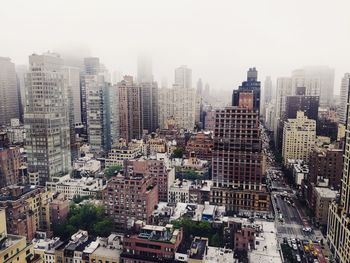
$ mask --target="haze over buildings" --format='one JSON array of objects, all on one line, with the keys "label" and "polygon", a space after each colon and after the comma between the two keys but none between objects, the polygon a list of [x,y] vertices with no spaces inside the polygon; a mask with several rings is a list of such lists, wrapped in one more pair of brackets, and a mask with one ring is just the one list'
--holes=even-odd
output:
[{"label": "haze over buildings", "polygon": [[0,11],[0,24],[12,26],[3,30],[0,50],[17,65],[26,64],[28,55],[34,52],[40,53],[49,49],[61,54],[71,66],[78,66],[77,57],[99,56],[109,70],[133,75],[137,70],[135,62],[141,52],[152,54],[153,60],[153,76],[158,82],[164,75],[169,81],[173,79],[173,69],[179,65],[186,64],[193,69],[193,80],[206,76],[205,82],[208,82],[213,90],[230,90],[241,82],[241,73],[254,64],[259,70],[261,81],[268,75],[274,78],[289,75],[292,70],[310,65],[327,65],[335,69],[335,91],[339,94],[341,76],[348,70],[350,40],[348,36],[350,20],[348,13],[350,2],[345,0],[335,2],[311,0],[283,1],[273,0],[248,2],[243,0],[222,2],[218,6],[209,1],[187,1],[165,2],[160,0],[152,1],[92,1],[87,3],[81,0],[72,2],[62,1],[47,2],[42,0],[31,2],[14,0],[3,5]]}]

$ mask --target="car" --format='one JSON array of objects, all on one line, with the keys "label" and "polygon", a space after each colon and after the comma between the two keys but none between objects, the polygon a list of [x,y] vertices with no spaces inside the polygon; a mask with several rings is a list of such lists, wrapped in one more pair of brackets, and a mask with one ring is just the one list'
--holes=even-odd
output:
[{"label": "car", "polygon": [[301,258],[299,254],[296,254],[296,260],[297,262],[301,262]]},{"label": "car", "polygon": [[291,241],[293,244],[296,244],[296,239],[292,238]]},{"label": "car", "polygon": [[296,244],[293,244],[292,246],[293,250],[297,250],[298,248]]}]

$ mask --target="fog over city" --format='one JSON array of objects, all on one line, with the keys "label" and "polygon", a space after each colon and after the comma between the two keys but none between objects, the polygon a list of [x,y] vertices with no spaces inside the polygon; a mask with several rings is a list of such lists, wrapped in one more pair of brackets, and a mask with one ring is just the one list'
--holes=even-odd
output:
[{"label": "fog over city", "polygon": [[239,84],[246,69],[251,66],[257,67],[262,81],[266,75],[271,75],[274,81],[279,76],[289,76],[292,70],[306,65],[326,65],[335,68],[335,92],[339,93],[340,77],[350,69],[350,17],[348,13],[350,8],[350,1],[289,0],[285,1],[274,0],[234,1],[190,1],[186,0],[168,1],[161,0],[143,1],[43,1],[3,1],[0,10],[1,38],[0,45],[1,56],[9,56],[16,65],[28,63],[28,56],[34,52],[40,54],[48,50],[85,56],[98,56],[111,72],[118,71],[124,74],[134,74],[136,70],[136,59],[138,54],[146,52],[152,55],[153,59],[155,79],[159,81],[166,76],[169,87],[173,82],[174,67],[185,64],[193,69],[193,83],[200,77],[211,85],[211,89],[230,90]]}]

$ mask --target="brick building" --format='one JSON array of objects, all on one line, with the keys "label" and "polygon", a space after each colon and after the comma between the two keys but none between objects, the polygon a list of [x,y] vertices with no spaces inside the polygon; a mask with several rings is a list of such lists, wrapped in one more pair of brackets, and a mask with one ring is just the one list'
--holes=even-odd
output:
[{"label": "brick building", "polygon": [[204,160],[211,161],[212,157],[212,151],[214,144],[213,145],[213,140],[210,133],[209,133],[200,132],[195,134],[191,137],[187,143],[186,148],[186,153],[189,158],[190,154],[190,153],[194,152],[197,158]]},{"label": "brick building", "polygon": [[153,211],[158,202],[158,186],[153,177],[149,175],[146,171],[140,172],[133,171],[132,166],[129,165],[123,172],[111,178],[107,183],[106,187],[102,193],[104,205],[107,212],[114,220],[117,228],[124,229],[132,226],[134,221],[141,220],[148,222]]},{"label": "brick building", "polygon": [[45,187],[39,187],[33,188],[26,186],[17,186],[13,185],[0,190],[0,208],[5,208],[7,220],[7,229],[9,233],[16,235],[26,236],[28,240],[32,240],[36,231],[44,231],[50,234],[51,226],[49,205],[52,199],[52,193],[45,190]]},{"label": "brick building", "polygon": [[260,100],[260,83],[257,79],[257,71],[253,68],[248,70],[247,80],[242,83],[238,90],[234,90],[232,98],[232,107],[216,110],[214,137],[214,143],[212,165],[212,174],[213,186],[211,189],[211,203],[225,206],[227,211],[237,211],[241,209],[264,211],[269,210],[269,195],[266,190],[264,170],[264,165],[265,161],[262,152],[262,146],[260,132],[259,114]]},{"label": "brick building", "polygon": [[6,148],[0,148],[0,188],[10,185],[15,184],[21,183],[20,171],[21,163],[21,156],[19,147],[10,147]]},{"label": "brick building", "polygon": [[124,250],[121,256],[121,262],[126,263],[134,263],[136,259],[138,263],[151,262],[169,262],[175,259],[175,252],[176,252],[182,240],[183,235],[182,229],[174,229],[173,225],[169,224],[165,226],[145,225],[136,226],[133,232],[125,235],[123,242]]}]

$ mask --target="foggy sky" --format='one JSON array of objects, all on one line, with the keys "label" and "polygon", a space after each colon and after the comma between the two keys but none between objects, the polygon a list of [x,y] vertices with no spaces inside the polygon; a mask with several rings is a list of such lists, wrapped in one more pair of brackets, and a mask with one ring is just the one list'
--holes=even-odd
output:
[{"label": "foggy sky", "polygon": [[340,79],[343,74],[350,71],[350,0],[235,0],[225,1],[157,0],[91,1],[87,0],[27,1],[12,0],[2,1],[0,9],[0,56],[8,56],[17,64],[27,64],[29,55],[33,52],[40,53],[50,50],[60,50],[77,51],[94,56],[98,56],[111,72],[116,70],[126,74],[136,75],[136,65],[137,57],[140,52],[149,52],[153,58],[155,80],[160,81],[163,76],[167,77],[169,86],[173,82],[174,68],[180,65],[186,65],[193,70],[193,84],[200,77],[214,89],[229,90],[238,85],[244,78],[248,67],[255,66],[259,71],[259,79],[263,81],[266,75],[271,75],[274,83],[277,77],[290,76],[292,70],[307,65],[328,65],[336,69],[335,91],[339,91]]}]

